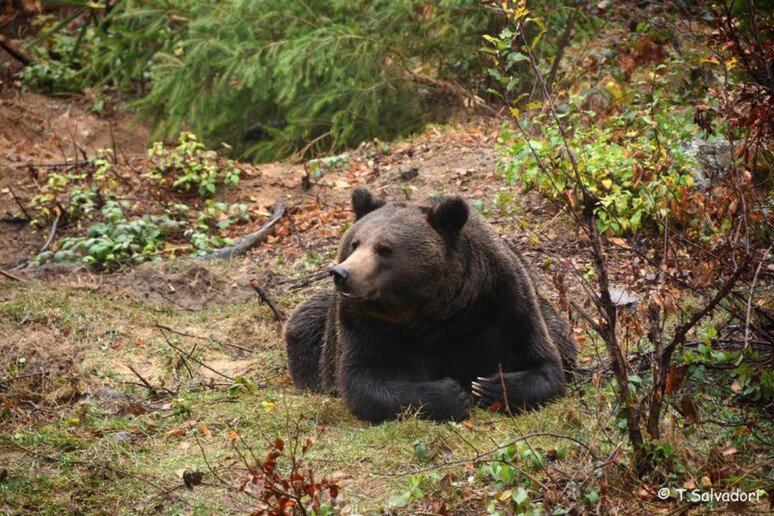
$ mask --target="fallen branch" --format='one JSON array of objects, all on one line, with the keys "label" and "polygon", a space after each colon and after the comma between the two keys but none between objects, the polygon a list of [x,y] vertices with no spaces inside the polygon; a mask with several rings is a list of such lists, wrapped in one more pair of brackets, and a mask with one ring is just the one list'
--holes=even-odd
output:
[{"label": "fallen branch", "polygon": [[262,302],[267,304],[274,314],[275,318],[278,322],[282,322],[287,318],[283,311],[276,306],[271,298],[265,290],[258,284],[256,279],[252,279],[250,283],[253,288],[257,293]]},{"label": "fallen branch", "polygon": [[48,237],[42,248],[39,250],[38,254],[42,253],[48,250],[54,239],[55,238],[60,219],[61,214],[57,214],[52,224],[52,228]]},{"label": "fallen branch", "polygon": [[232,245],[212,252],[196,259],[204,260],[221,259],[226,260],[243,255],[248,251],[262,242],[273,232],[273,228],[285,212],[286,205],[283,200],[278,200],[275,204],[272,218],[262,225],[258,231],[241,237]]},{"label": "fallen branch", "polygon": [[156,391],[156,390],[130,363],[125,363],[126,367],[136,376],[149,391],[152,396]]},{"label": "fallen branch", "polygon": [[[29,218],[9,215],[0,219],[0,223],[1,222],[12,224],[27,224],[30,220]],[[8,213],[10,212],[5,212]]]},{"label": "fallen branch", "polygon": [[12,57],[24,65],[28,66],[32,64],[32,60],[28,56],[9,41],[4,35],[0,34],[0,48],[2,48]]},{"label": "fallen branch", "polygon": [[1,269],[0,270],[0,276],[2,276],[14,281],[21,282],[23,283],[27,281],[23,279],[12,274]]},{"label": "fallen branch", "polygon": [[12,187],[9,184],[9,190],[13,198],[19,207],[26,218],[26,221],[28,221],[32,219],[32,218],[26,210],[24,206],[16,195]]}]

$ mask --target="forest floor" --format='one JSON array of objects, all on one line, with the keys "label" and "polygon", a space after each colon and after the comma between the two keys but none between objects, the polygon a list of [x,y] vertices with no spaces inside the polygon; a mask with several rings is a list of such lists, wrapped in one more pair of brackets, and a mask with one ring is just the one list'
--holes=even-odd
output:
[{"label": "forest floor", "polygon": [[[566,219],[537,194],[514,195],[497,169],[497,122],[468,117],[402,142],[365,144],[308,189],[303,187],[304,165],[283,163],[254,166],[238,187],[218,194],[226,202],[245,202],[268,214],[280,198],[289,206],[270,239],[243,257],[217,263],[181,258],[101,275],[80,266],[26,266],[47,239],[49,229],[12,221],[36,193],[36,172],[48,164],[90,157],[100,148],[113,148],[129,158],[145,153],[147,131],[131,126],[128,114],[98,115],[90,111],[88,98],[48,98],[30,93],[9,92],[0,96],[0,218],[0,266],[19,280],[0,276],[0,364],[6,364],[0,385],[0,512],[197,513],[242,513],[258,506],[245,482],[251,476],[241,456],[264,457],[270,443],[280,437],[289,446],[314,440],[304,457],[318,480],[325,476],[340,487],[346,513],[378,513],[409,501],[421,504],[400,511],[417,512],[423,501],[411,487],[445,496],[444,481],[473,486],[474,463],[516,437],[529,436],[527,444],[551,460],[550,477],[566,488],[588,477],[606,458],[604,490],[613,509],[623,513],[670,512],[681,507],[674,500],[660,501],[655,493],[659,486],[641,485],[625,475],[625,437],[609,428],[614,415],[614,398],[585,374],[574,383],[568,397],[534,413],[511,416],[475,409],[470,420],[461,424],[434,424],[411,417],[374,426],[353,419],[339,399],[296,391],[288,375],[280,322],[249,284],[254,279],[287,314],[314,292],[328,287],[327,269],[332,266],[339,238],[352,218],[348,202],[351,188],[362,183],[387,199],[421,201],[431,194],[455,193],[477,203],[504,237],[524,254],[542,280],[542,291],[550,297],[555,256],[579,265],[587,261],[581,241]],[[709,478],[719,468],[747,487],[766,475],[758,465],[771,451],[751,440],[740,450],[734,443],[735,428],[704,424],[688,437],[667,417],[666,434],[689,469],[679,483]],[[649,274],[642,268],[633,276],[626,250],[609,250],[619,264],[611,281],[634,296]],[[483,509],[481,491],[461,489],[445,503],[463,512]],[[577,332],[584,368],[600,364],[598,351],[585,333]],[[716,449],[715,463],[691,461],[692,455],[706,456]],[[203,482],[185,486],[196,469],[204,473]],[[575,440],[587,443],[598,463]],[[718,407],[726,416],[739,408]]]}]

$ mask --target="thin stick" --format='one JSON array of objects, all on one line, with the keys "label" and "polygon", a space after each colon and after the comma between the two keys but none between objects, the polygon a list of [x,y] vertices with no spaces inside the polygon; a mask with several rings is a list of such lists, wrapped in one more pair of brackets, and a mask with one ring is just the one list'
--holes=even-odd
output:
[{"label": "thin stick", "polygon": [[19,207],[26,218],[27,220],[31,220],[32,218],[26,210],[24,206],[21,202],[20,200],[15,193],[12,187],[9,184],[9,190],[12,196]]},{"label": "thin stick", "polygon": [[279,322],[285,321],[286,317],[283,311],[276,306],[271,298],[265,290],[258,284],[256,279],[252,279],[250,283],[254,290],[255,290],[262,301],[267,304],[274,314],[275,319]]},{"label": "thin stick", "polygon": [[164,325],[156,324],[156,326],[169,332],[177,335],[201,340],[206,341],[210,341],[214,342],[219,345],[231,347],[240,350],[251,353],[253,353],[256,351],[234,344],[218,340],[211,337],[203,337],[199,336],[176,330]]},{"label": "thin stick", "polygon": [[14,281],[21,282],[23,283],[27,281],[10,273],[1,269],[0,270],[0,275]]},{"label": "thin stick", "polygon": [[54,219],[50,233],[46,241],[43,246],[39,251],[39,254],[45,252],[49,248],[53,241],[55,237],[60,219],[62,213],[58,213]]},{"label": "thin stick", "polygon": [[754,276],[749,289],[749,296],[747,301],[745,325],[744,340],[744,346],[735,364],[737,368],[741,363],[748,348],[749,344],[750,317],[752,301],[754,290],[761,268],[772,248],[771,244],[764,253],[763,257],[755,271]]},{"label": "thin stick", "polygon": [[171,342],[167,337],[162,327],[161,328],[157,323],[156,326],[161,332],[165,339],[167,344],[179,353],[187,358],[192,360],[200,365],[205,368],[216,374],[233,382],[235,381],[235,379],[207,365],[203,362],[191,356],[181,349],[173,344]]},{"label": "thin stick", "polygon": [[44,371],[39,371],[20,375],[0,380],[0,385],[11,382],[29,378],[40,376],[45,376],[51,373],[51,370],[46,370]]},{"label": "thin stick", "polygon": [[126,367],[133,373],[134,373],[142,383],[150,392],[152,394],[156,392],[156,389],[130,364],[126,362]]}]

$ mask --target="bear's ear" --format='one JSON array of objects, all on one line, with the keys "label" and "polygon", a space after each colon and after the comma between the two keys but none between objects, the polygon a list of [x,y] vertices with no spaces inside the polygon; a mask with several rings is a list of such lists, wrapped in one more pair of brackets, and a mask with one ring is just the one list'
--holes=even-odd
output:
[{"label": "bear's ear", "polygon": [[382,200],[375,199],[368,189],[359,185],[353,190],[351,199],[356,218],[358,220],[369,213],[381,207],[386,203]]},{"label": "bear's ear", "polygon": [[441,200],[431,208],[428,214],[428,220],[432,227],[441,233],[455,236],[459,234],[468,219],[469,213],[469,209],[467,203],[461,198],[456,196],[454,197],[446,197]]}]

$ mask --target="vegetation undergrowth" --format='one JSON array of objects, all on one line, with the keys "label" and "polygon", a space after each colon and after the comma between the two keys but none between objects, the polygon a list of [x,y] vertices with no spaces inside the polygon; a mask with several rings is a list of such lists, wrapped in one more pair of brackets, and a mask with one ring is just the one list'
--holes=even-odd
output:
[{"label": "vegetation undergrowth", "polygon": [[220,189],[237,187],[242,172],[237,163],[205,148],[192,133],[182,132],[177,147],[168,150],[161,142],[155,142],[148,152],[148,171],[138,176],[131,176],[132,169],[118,160],[109,149],[103,150],[89,162],[69,167],[63,172],[53,170],[46,173],[45,181],[31,203],[37,212],[32,224],[43,225],[54,221],[54,229],[62,222],[77,226],[71,235],[59,239],[55,244],[57,250],[45,249],[36,256],[35,263],[81,261],[98,269],[115,269],[127,265],[159,260],[176,253],[201,255],[234,242],[224,234],[231,226],[250,222],[251,216],[246,204],[227,204],[213,199]]}]

